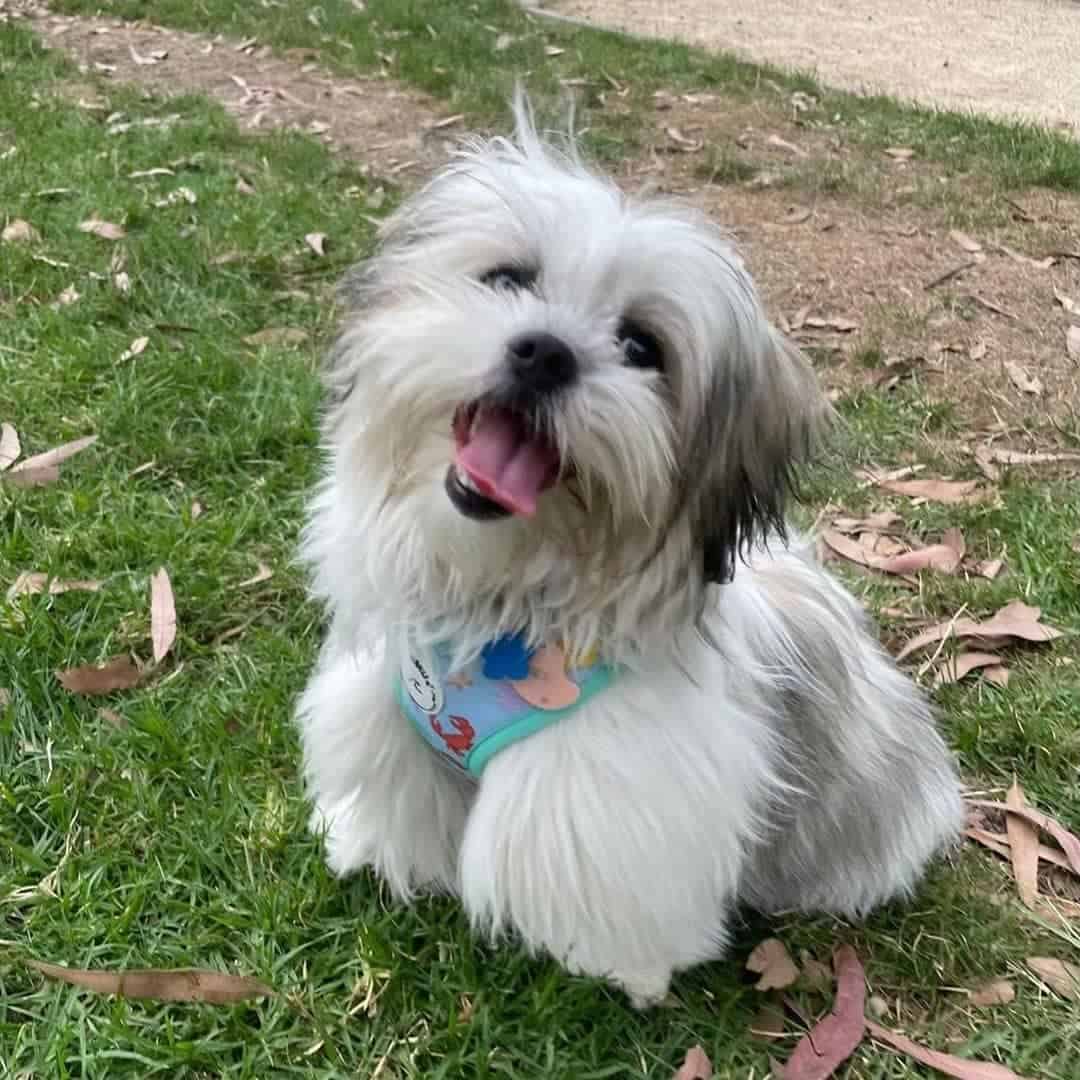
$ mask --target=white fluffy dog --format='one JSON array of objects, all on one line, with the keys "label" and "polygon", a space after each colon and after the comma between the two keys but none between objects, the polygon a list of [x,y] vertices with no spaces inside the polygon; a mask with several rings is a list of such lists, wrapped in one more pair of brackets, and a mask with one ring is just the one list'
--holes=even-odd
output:
[{"label": "white fluffy dog", "polygon": [[954,766],[921,695],[881,651],[854,599],[816,564],[809,546],[787,543],[782,516],[794,469],[830,415],[808,363],[767,321],[746,269],[724,235],[686,206],[630,199],[582,165],[571,139],[557,149],[539,138],[526,105],[518,103],[516,139],[476,142],[386,223],[379,252],[351,280],[352,312],[332,358],[325,436],[330,460],[305,535],[305,554],[332,621],[321,659],[299,706],[307,785],[335,874],[372,866],[403,901],[422,888],[455,892],[476,926],[548,952],[572,971],[606,977],[643,1005],[665,996],[672,973],[722,954],[735,905],[856,915],[912,889],[929,858],[958,834],[963,816]]}]

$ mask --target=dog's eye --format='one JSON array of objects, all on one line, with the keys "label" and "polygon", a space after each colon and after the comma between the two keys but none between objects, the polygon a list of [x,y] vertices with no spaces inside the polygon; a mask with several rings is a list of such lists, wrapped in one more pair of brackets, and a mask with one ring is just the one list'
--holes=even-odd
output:
[{"label": "dog's eye", "polygon": [[512,290],[516,291],[531,288],[536,280],[536,272],[531,269],[519,266],[508,265],[496,267],[484,273],[480,278],[481,283],[493,289],[500,290]]},{"label": "dog's eye", "polygon": [[622,320],[617,331],[617,341],[623,352],[627,366],[663,371],[663,351],[660,341],[650,332],[631,320]]}]

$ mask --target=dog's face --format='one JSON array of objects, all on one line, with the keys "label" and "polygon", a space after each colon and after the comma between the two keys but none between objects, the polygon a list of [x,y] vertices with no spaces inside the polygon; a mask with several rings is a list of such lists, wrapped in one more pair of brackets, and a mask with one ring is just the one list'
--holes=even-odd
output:
[{"label": "dog's face", "polygon": [[575,161],[542,145],[520,107],[517,140],[479,144],[408,203],[388,222],[378,254],[360,269],[352,286],[356,314],[340,340],[330,377],[338,399],[328,421],[339,496],[355,499],[356,526],[396,547],[393,573],[430,576],[433,567],[471,590],[582,590],[585,582],[664,574],[657,591],[730,578],[739,548],[780,523],[790,470],[826,409],[806,362],[769,327],[741,262],[719,231],[685,208],[658,202],[634,203]]}]

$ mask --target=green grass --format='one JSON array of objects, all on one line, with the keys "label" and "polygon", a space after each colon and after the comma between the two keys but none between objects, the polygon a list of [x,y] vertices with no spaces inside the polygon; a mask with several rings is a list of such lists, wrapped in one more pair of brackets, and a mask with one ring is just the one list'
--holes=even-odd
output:
[{"label": "green grass", "polygon": [[[0,171],[0,207],[42,232],[39,248],[0,247],[0,417],[18,425],[28,454],[93,431],[99,444],[67,463],[57,486],[23,490],[0,485],[0,593],[25,568],[105,582],[101,592],[0,600],[0,685],[12,691],[0,718],[0,1075],[56,1077],[371,1077],[532,1078],[669,1077],[688,1044],[703,1042],[723,1077],[762,1076],[791,1043],[768,1047],[746,1035],[760,1000],[740,972],[747,951],[767,932],[824,960],[840,940],[858,946],[874,992],[905,1005],[905,1021],[930,1043],[1006,1063],[1032,1078],[1075,1080],[1080,1014],[1017,975],[1018,1001],[971,1019],[953,989],[1009,973],[1030,953],[1077,957],[1075,947],[1019,911],[1001,869],[979,851],[938,867],[912,903],[894,905],[858,928],[823,919],[746,920],[731,958],[678,979],[675,1007],[640,1016],[603,986],[562,974],[555,964],[474,941],[453,901],[395,907],[368,876],[341,886],[324,870],[318,844],[305,833],[290,710],[319,642],[320,624],[292,562],[304,494],[316,467],[317,362],[333,317],[327,288],[369,246],[362,177],[304,138],[242,138],[220,110],[194,97],[165,104],[109,87],[110,106],[136,119],[179,111],[179,123],[110,136],[102,120],[56,95],[70,72],[21,30],[0,31],[0,150],[17,146]],[[943,692],[944,724],[969,773],[1005,784],[1015,771],[1039,804],[1075,826],[1080,820],[1077,774],[1080,686],[1071,645],[1019,654],[1007,693],[968,684]],[[1080,632],[1080,577],[1069,544],[1080,528],[1080,507],[1070,484],[1017,473],[1004,482],[1002,506],[908,510],[908,522],[927,533],[961,523],[972,547],[1008,548],[1011,574],[997,583],[928,580],[920,603],[942,617],[964,602],[980,614],[1019,594],[1043,606],[1047,622]],[[850,469],[861,462],[893,463],[914,448],[931,467],[966,467],[933,457],[916,433],[957,434],[958,418],[909,389],[848,401],[839,451],[810,478],[808,515],[830,498],[856,511],[881,500],[852,484]],[[501,107],[506,71],[485,82],[476,23],[519,27],[508,7],[368,3],[380,26],[433,24],[439,36],[399,47],[399,64],[432,90],[480,109]],[[231,1007],[119,1001],[44,982],[22,962],[28,956],[77,967],[210,967],[257,976],[279,990],[274,1000]],[[173,577],[181,631],[174,656],[150,684],[103,702],[127,723],[120,729],[99,714],[99,703],[66,695],[51,672],[131,649],[148,658],[148,576],[163,564]],[[192,8],[154,4],[154,19],[258,29],[284,44],[311,26],[274,8]],[[914,1067],[867,1045],[848,1075],[882,1080],[923,1075]],[[699,79],[701,56],[665,46],[640,78]],[[242,338],[267,326],[293,326],[311,334],[303,347],[251,349]],[[128,229],[119,245],[81,233],[76,226],[95,213]],[[894,583],[851,577],[873,608],[902,595]],[[126,298],[111,284],[111,254],[124,250],[133,290]],[[651,53],[600,34],[605,63]],[[715,71],[749,94],[752,70],[720,60]],[[198,201],[160,210],[152,203],[183,184]],[[302,241],[313,230],[329,234],[328,257],[317,259]],[[242,590],[261,559],[275,570],[269,582]],[[132,181],[130,172],[171,165],[177,175]],[[324,26],[344,25],[345,7],[326,4]],[[829,999],[800,991],[804,1010],[822,1012]],[[73,283],[82,299],[55,309],[51,302]],[[132,339],[151,338],[142,356],[120,360]],[[423,72],[421,56],[441,57],[448,73]],[[228,250],[246,253],[240,261],[214,264]],[[257,192],[236,191],[241,173]]]},{"label": "green grass", "polygon": [[[507,99],[520,78],[539,99],[552,103],[567,94],[560,81],[572,81],[587,110],[593,151],[614,159],[639,142],[639,111],[650,104],[655,90],[719,92],[731,105],[752,101],[776,122],[791,120],[790,94],[796,90],[816,97],[819,103],[800,119],[808,128],[825,130],[878,155],[888,146],[910,146],[922,161],[934,163],[945,174],[965,177],[969,189],[976,180],[1012,189],[1033,185],[1080,191],[1080,144],[1063,135],[1031,125],[1002,123],[979,116],[908,106],[882,95],[868,98],[823,88],[813,78],[674,43],[643,40],[526,16],[513,0],[473,0],[467,4],[437,0],[368,0],[362,13],[348,0],[325,0],[317,5],[286,0],[267,6],[230,0],[57,0],[56,10],[140,18],[187,29],[223,31],[283,47],[315,46],[342,71],[383,70],[443,100],[451,111],[467,113],[472,122],[505,125]],[[608,76],[628,87],[627,111],[588,109],[609,86]],[[500,35],[511,35],[511,45],[497,52],[493,46]],[[544,52],[551,45],[566,50],[553,58]]]}]

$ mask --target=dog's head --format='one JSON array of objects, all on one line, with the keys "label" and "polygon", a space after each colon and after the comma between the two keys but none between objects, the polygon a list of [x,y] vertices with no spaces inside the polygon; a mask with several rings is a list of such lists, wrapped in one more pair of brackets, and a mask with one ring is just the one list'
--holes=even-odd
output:
[{"label": "dog's head", "polygon": [[[703,585],[730,580],[739,555],[769,531],[780,530],[793,465],[804,455],[827,409],[807,362],[769,325],[742,262],[721,232],[687,207],[660,201],[633,201],[582,165],[571,142],[560,150],[540,141],[526,106],[518,103],[516,139],[475,143],[386,223],[378,252],[354,275],[348,295],[354,311],[335,352],[330,375],[334,399],[327,426],[335,462],[334,478],[320,505],[365,553],[370,586],[409,594],[426,611],[489,599],[488,618],[556,621],[623,602],[627,633],[652,609],[671,609],[673,597],[700,604]],[[318,549],[321,528],[317,519],[308,541]]]}]

